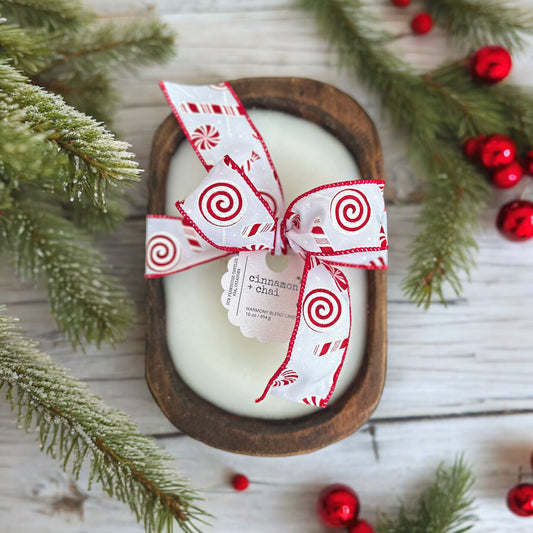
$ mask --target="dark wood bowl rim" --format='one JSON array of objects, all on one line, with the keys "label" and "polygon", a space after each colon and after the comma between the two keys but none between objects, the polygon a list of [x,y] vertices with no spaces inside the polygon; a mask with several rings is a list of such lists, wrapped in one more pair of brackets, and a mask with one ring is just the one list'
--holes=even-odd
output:
[{"label": "dark wood bowl rim", "polygon": [[[213,404],[198,395],[182,380],[171,359],[166,340],[166,319],[165,298],[162,279],[147,279],[148,301],[146,353],[146,379],[152,395],[163,412],[176,427],[194,438],[212,446],[232,452],[263,456],[281,456],[311,452],[344,438],[356,431],[371,415],[378,403],[384,386],[386,367],[386,275],[384,271],[367,271],[367,339],[361,366],[345,393],[325,408],[305,416],[282,420],[262,419],[236,415]],[[338,138],[345,145],[356,160],[362,177],[384,179],[380,142],[373,123],[361,107],[349,96],[328,84],[301,78],[248,78],[231,81],[233,88],[247,109],[256,107],[282,111],[315,122]],[[155,135],[152,149],[149,178],[149,213],[164,213],[166,184],[170,161],[178,146],[185,138],[175,117],[171,114],[160,126]]]}]

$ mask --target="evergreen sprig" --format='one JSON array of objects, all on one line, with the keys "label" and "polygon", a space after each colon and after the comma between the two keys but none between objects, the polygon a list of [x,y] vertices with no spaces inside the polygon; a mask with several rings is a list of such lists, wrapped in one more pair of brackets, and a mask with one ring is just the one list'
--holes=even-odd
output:
[{"label": "evergreen sprig", "polygon": [[454,120],[458,127],[456,131],[459,140],[482,133],[488,134],[497,133],[508,135],[514,138],[520,151],[528,148],[533,140],[533,95],[521,88],[507,83],[494,86],[480,85],[470,75],[464,62],[459,61],[443,65],[434,71],[423,75],[424,82],[434,90],[442,94],[443,100],[448,100],[448,109],[452,112],[460,111]]},{"label": "evergreen sprig", "polygon": [[[135,21],[120,25],[112,23],[83,27],[77,31],[52,35],[47,42],[50,51],[44,63],[31,78],[35,83],[51,91],[62,95],[69,104],[81,111],[108,123],[118,99],[116,91],[109,82],[109,73],[116,74],[135,71],[140,67],[151,64],[155,61],[164,61],[173,56],[173,34],[156,20],[147,22]],[[102,108],[102,93],[107,96],[108,102]]]},{"label": "evergreen sprig", "polygon": [[453,38],[455,43],[459,43],[466,51],[492,44],[501,44],[511,51],[519,51],[527,44],[524,35],[533,31],[533,17],[529,11],[500,0],[425,0],[426,8],[438,24],[445,28]]},{"label": "evergreen sprig", "polygon": [[197,532],[207,516],[196,504],[200,497],[185,480],[172,473],[168,466],[169,456],[161,451],[154,441],[139,434],[137,427],[125,413],[108,407],[101,399],[90,392],[86,386],[55,365],[49,356],[39,351],[35,343],[24,336],[11,319],[4,315],[5,309],[0,308],[0,388],[17,414],[18,422],[25,430],[37,430],[42,449],[57,460],[77,478],[83,466],[88,464],[89,476],[89,489],[93,482],[99,483],[107,494],[127,504],[148,533],[171,532],[175,521],[187,533]]},{"label": "evergreen sprig", "polygon": [[52,57],[40,70],[39,75],[47,74],[51,78],[60,73],[64,74],[64,70],[67,66],[71,69],[78,72],[95,71],[104,63],[107,70],[112,71],[118,68],[122,71],[135,70],[142,66],[153,63],[155,59],[160,60],[169,59],[173,54],[172,48],[173,34],[156,20],[146,22],[134,21],[127,24],[120,25],[111,22],[94,27],[84,27],[75,33],[60,33],[50,38],[50,46],[53,50]]},{"label": "evergreen sprig", "polygon": [[[92,231],[112,229],[125,215],[121,204],[114,200],[108,205],[106,201],[108,186],[118,191],[118,186],[137,179],[138,170],[126,143],[118,141],[101,124],[64,103],[62,98],[33,85],[10,65],[0,63],[0,141],[0,202],[3,210],[0,220],[0,250],[10,258],[20,276],[34,280],[45,279],[48,287],[52,312],[59,326],[75,347],[88,342],[116,342],[124,338],[124,333],[133,316],[133,305],[117,282],[105,274],[105,259],[91,247],[88,233],[76,228],[73,223]],[[40,157],[27,157],[28,152]]]},{"label": "evergreen sprig", "polygon": [[82,4],[79,0],[56,0],[44,2],[41,0],[0,0],[0,11],[2,15],[18,25],[24,27],[43,28],[49,31],[72,31],[87,23],[94,21],[96,17],[95,14],[84,8]]},{"label": "evergreen sprig", "polygon": [[44,38],[44,34],[38,28],[31,31],[16,25],[6,23],[6,19],[0,19],[0,61],[10,61],[12,66],[23,71],[31,73],[35,72],[44,65],[43,55],[47,50],[43,43],[43,39],[36,38],[40,35]]},{"label": "evergreen sprig", "polygon": [[133,311],[129,298],[116,280],[106,275],[105,258],[92,247],[87,235],[63,218],[59,210],[49,203],[23,200],[7,208],[0,218],[0,252],[6,252],[20,277],[32,280],[46,279],[52,315],[73,346],[82,346],[87,342],[99,344],[103,341],[113,343],[122,339],[126,328],[132,323]]},{"label": "evergreen sprig", "polygon": [[138,174],[137,164],[128,150],[129,144],[116,140],[104,126],[85,114],[65,104],[62,98],[33,85],[13,68],[6,64],[0,64],[0,99],[3,109],[3,118],[11,122],[18,120],[35,133],[43,134],[47,142],[52,144],[60,156],[66,156],[64,172],[55,180],[57,189],[68,191],[72,199],[80,199],[83,195],[97,205],[105,203],[105,190],[107,185],[123,181],[137,180]]},{"label": "evergreen sprig", "polygon": [[[403,287],[408,297],[417,303],[428,305],[435,294],[441,301],[446,301],[444,290],[444,280],[456,294],[460,294],[462,287],[461,272],[466,270],[465,266],[475,262],[474,251],[478,248],[472,231],[467,230],[477,227],[481,209],[486,203],[488,196],[488,188],[479,171],[458,152],[450,149],[447,143],[432,142],[431,150],[420,150],[418,157],[422,166],[436,177],[428,185],[426,198],[418,220],[419,232],[411,244],[410,253],[412,260],[409,271],[404,280]],[[435,150],[440,150],[439,156],[435,156]]]},{"label": "evergreen sprig", "polygon": [[441,464],[436,471],[435,482],[424,490],[417,503],[410,511],[402,504],[396,517],[391,517],[383,514],[379,517],[377,533],[464,533],[473,527],[476,517],[472,511],[473,499],[469,494],[474,481],[472,472],[462,458],[458,458],[451,466]]},{"label": "evergreen sprig", "polygon": [[[112,230],[125,216],[124,197],[127,185],[138,179],[138,167],[126,143],[118,141],[100,120],[111,117],[116,96],[112,88],[112,74],[169,58],[172,50],[172,34],[158,21],[138,21],[131,26],[99,25],[95,16],[75,0],[0,0],[0,14],[9,20],[0,19],[0,254],[12,262],[16,274],[26,279],[46,282],[52,313],[58,325],[74,346],[122,340],[133,318],[133,304],[116,280],[107,274],[106,260],[93,246],[92,235]],[[23,428],[37,428],[43,451],[58,459],[77,477],[83,464],[89,465],[89,484],[99,482],[106,493],[128,504],[149,533],[171,532],[175,523],[187,532],[196,532],[205,514],[196,506],[197,494],[170,469],[154,441],[141,436],[125,414],[109,408],[81,383],[68,375],[15,328],[12,320],[0,313],[0,383]],[[94,119],[84,112],[94,111]]]},{"label": "evergreen sprig", "polygon": [[[419,166],[426,181],[426,204],[419,217],[419,232],[411,248],[411,263],[404,284],[405,291],[413,301],[428,306],[435,295],[445,302],[445,286],[451,286],[458,295],[462,291],[461,272],[468,273],[474,263],[475,235],[480,214],[490,199],[488,182],[481,171],[465,159],[461,152],[461,143],[471,135],[511,132],[522,140],[531,138],[532,111],[529,107],[532,98],[517,88],[480,86],[472,78],[464,61],[441,67],[434,72],[420,73],[397,56],[391,49],[392,35],[380,29],[376,20],[368,14],[360,0],[299,0],[298,5],[314,14],[321,33],[337,50],[340,65],[357,75],[379,94],[383,113],[398,131],[406,133],[410,158]],[[513,11],[505,11],[500,20],[506,31],[491,26],[487,23],[477,23],[475,33],[465,37],[471,43],[482,36],[488,39],[498,34],[518,45],[519,25]],[[451,2],[430,2],[440,6],[439,17],[452,16]],[[480,8],[488,21],[491,11]],[[473,9],[474,3],[462,0],[456,4],[468,3]]]}]

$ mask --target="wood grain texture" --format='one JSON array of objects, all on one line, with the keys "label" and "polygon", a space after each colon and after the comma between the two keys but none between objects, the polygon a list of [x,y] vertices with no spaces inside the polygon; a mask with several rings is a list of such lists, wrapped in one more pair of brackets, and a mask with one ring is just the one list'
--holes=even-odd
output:
[{"label": "wood grain texture", "polygon": [[[352,434],[368,419],[377,406],[384,385],[386,368],[386,273],[382,271],[369,271],[367,275],[367,338],[361,368],[344,394],[325,408],[304,417],[281,420],[269,420],[235,415],[222,409],[199,396],[188,386],[174,366],[167,344],[167,325],[163,282],[161,278],[148,280],[147,316],[146,373],[148,385],[156,401],[170,421],[187,434],[203,442],[224,450],[251,455],[270,456],[282,456],[315,451]],[[384,179],[381,148],[375,127],[366,113],[353,99],[330,85],[312,80],[294,78],[257,78],[234,80],[230,83],[246,109],[260,108],[280,111],[316,123],[341,141],[356,161],[362,176],[371,176],[375,179]],[[165,211],[165,194],[170,161],[180,143],[186,138],[172,114],[162,123],[154,138],[150,167],[149,196],[149,213],[162,215]]]},{"label": "wood grain texture", "polygon": [[[168,65],[143,69],[135,76],[125,75],[118,85],[123,99],[115,124],[122,137],[131,143],[142,167],[148,169],[153,132],[170,112],[156,82],[160,79],[198,84],[245,77],[300,76],[330,83],[356,99],[374,120],[382,143],[389,200],[390,268],[387,275],[388,363],[386,383],[379,405],[368,422],[357,433],[320,451],[299,456],[274,458],[248,457],[211,448],[175,430],[152,399],[144,378],[144,350],[146,287],[143,277],[144,219],[148,199],[147,176],[132,192],[132,214],[116,234],[98,243],[137,303],[138,315],[126,342],[113,349],[89,347],[86,353],[73,353],[50,317],[45,293],[15,279],[8,265],[0,264],[0,293],[11,314],[21,317],[21,324],[55,360],[83,379],[112,405],[125,409],[146,433],[153,435],[176,459],[176,468],[205,492],[205,508],[216,516],[206,532],[231,533],[253,529],[254,533],[324,533],[313,512],[314,498],[324,484],[335,481],[349,483],[360,495],[363,517],[372,521],[378,511],[395,510],[399,496],[410,501],[430,479],[437,464],[462,452],[474,468],[478,520],[473,533],[530,533],[532,522],[511,515],[504,506],[505,493],[517,481],[518,467],[527,468],[533,441],[533,359],[531,355],[533,323],[532,242],[520,245],[501,240],[493,225],[498,206],[521,191],[495,192],[493,203],[479,222],[477,265],[460,298],[448,292],[448,306],[438,304],[425,311],[408,302],[400,289],[408,264],[408,246],[416,232],[417,205],[411,205],[423,179],[407,161],[405,139],[382,118],[376,97],[352,76],[337,68],[335,55],[318,36],[312,19],[284,0],[85,0],[100,13],[113,21],[158,12],[177,33],[177,56]],[[58,503],[75,493],[55,462],[39,453],[35,436],[21,433],[4,401],[0,401],[0,532],[7,533],[131,533],[143,531],[125,506],[106,497],[97,486],[87,493],[84,477],[78,484],[79,491],[88,495],[82,504],[83,516]],[[421,7],[416,1],[407,9],[395,9],[387,1],[366,1],[386,27],[403,36],[393,46],[411,64],[424,70],[458,54],[438,29],[422,38],[407,35],[410,17]],[[516,59],[511,81],[532,88],[533,41]],[[235,493],[228,485],[228,476],[237,470],[246,473],[253,483],[246,493]],[[516,0],[516,5],[532,10],[533,0]]]}]

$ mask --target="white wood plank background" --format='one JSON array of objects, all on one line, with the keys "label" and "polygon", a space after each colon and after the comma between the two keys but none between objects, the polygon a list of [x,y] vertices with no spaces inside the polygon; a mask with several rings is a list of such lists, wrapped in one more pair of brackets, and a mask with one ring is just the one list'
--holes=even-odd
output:
[{"label": "white wood plank background", "polygon": [[[176,468],[206,494],[205,508],[217,517],[206,531],[235,532],[325,532],[315,518],[313,507],[319,489],[333,480],[351,485],[360,494],[363,517],[373,522],[377,511],[394,510],[398,497],[410,501],[431,478],[436,465],[463,452],[476,474],[475,493],[479,518],[475,533],[520,533],[533,530],[533,519],[518,519],[505,508],[505,492],[516,483],[519,467],[527,468],[533,444],[533,360],[532,356],[533,304],[533,243],[517,244],[502,240],[493,227],[498,205],[519,192],[495,193],[493,204],[483,217],[478,236],[478,264],[460,299],[450,295],[449,306],[435,305],[425,312],[407,301],[399,287],[407,269],[406,247],[414,235],[417,206],[409,202],[416,194],[420,180],[407,163],[404,140],[381,120],[375,98],[356,80],[336,68],[335,56],[317,35],[312,19],[283,0],[114,0],[86,0],[102,16],[117,19],[158,13],[177,33],[178,57],[163,67],[146,68],[122,85],[123,99],[116,126],[132,145],[141,165],[146,169],[154,129],[169,112],[156,83],[161,78],[195,84],[249,76],[304,76],[328,82],[353,95],[376,121],[384,149],[390,202],[390,261],[388,299],[389,359],[387,380],[381,403],[369,422],[352,437],[313,454],[288,458],[255,458],[226,453],[206,446],[178,432],[160,413],[144,382],[144,296],[143,263],[144,225],[147,197],[144,181],[134,190],[132,214],[118,234],[100,244],[138,304],[138,316],[127,342],[116,348],[89,349],[86,354],[72,352],[49,316],[45,293],[16,280],[7,265],[0,266],[0,293],[11,314],[19,316],[28,334],[41,342],[41,347],[112,404],[129,412],[144,432],[152,435],[176,457]],[[50,459],[39,453],[35,436],[21,433],[4,400],[0,402],[0,533],[126,533],[143,531],[125,506],[105,497],[98,488],[88,493],[82,479],[77,485]],[[396,43],[406,59],[423,69],[436,64],[453,54],[439,30],[425,37],[404,36]],[[395,9],[385,0],[367,2],[387,27],[399,34],[407,33],[409,17],[417,10],[417,1],[407,10]],[[532,86],[533,45],[514,62],[513,82]],[[227,482],[233,471],[242,471],[251,478],[251,487],[244,493],[235,493]],[[515,3],[533,9],[533,0],[519,0]],[[530,177],[523,183],[533,187]]]}]

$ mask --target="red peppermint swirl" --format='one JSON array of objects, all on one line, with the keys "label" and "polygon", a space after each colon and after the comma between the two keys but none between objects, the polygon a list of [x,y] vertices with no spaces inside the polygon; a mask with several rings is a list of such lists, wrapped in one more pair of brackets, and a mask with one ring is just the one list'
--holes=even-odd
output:
[{"label": "red peppermint swirl", "polygon": [[240,190],[235,184],[227,182],[217,182],[209,185],[201,192],[199,199],[199,209],[202,216],[211,224],[220,227],[228,227],[237,223],[244,216],[245,208],[245,200]]},{"label": "red peppermint swirl", "polygon": [[345,189],[336,194],[332,200],[330,206],[330,217],[334,225],[344,232],[351,233],[361,230],[368,222],[370,218],[371,210],[370,204],[365,194],[359,190],[355,189]]},{"label": "red peppermint swirl", "polygon": [[323,288],[317,288],[309,292],[305,297],[302,308],[302,315],[308,327],[313,330],[318,332],[322,332],[330,328],[336,324],[341,317],[342,305],[338,297],[330,290]]},{"label": "red peppermint swirl", "polygon": [[168,273],[173,271],[179,263],[181,256],[181,248],[178,241],[169,233],[161,233],[151,236],[146,245],[146,262],[147,268],[154,272],[161,273]]},{"label": "red peppermint swirl", "polygon": [[208,150],[213,148],[219,144],[220,140],[220,133],[214,126],[210,125],[202,125],[193,131],[190,136],[190,140],[194,147],[198,150]]}]

